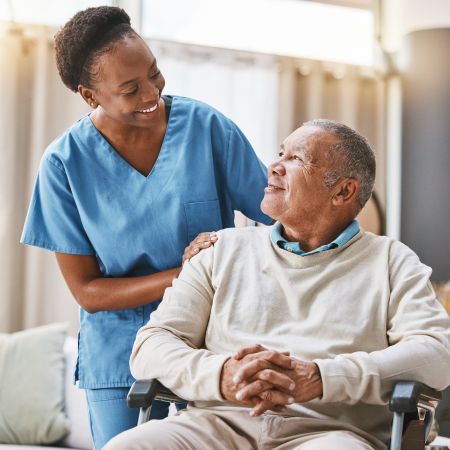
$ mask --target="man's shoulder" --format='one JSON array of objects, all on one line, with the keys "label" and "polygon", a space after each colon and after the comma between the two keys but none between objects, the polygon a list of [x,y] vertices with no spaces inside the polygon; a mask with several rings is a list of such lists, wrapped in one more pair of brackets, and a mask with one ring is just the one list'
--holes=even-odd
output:
[{"label": "man's shoulder", "polygon": [[248,250],[254,245],[260,245],[270,239],[270,234],[271,226],[255,226],[253,227],[229,228],[221,230],[217,232],[218,240],[215,246],[217,250],[230,252],[235,251],[238,249],[245,248]]},{"label": "man's shoulder", "polygon": [[388,259],[388,263],[392,270],[393,266],[416,265],[424,266],[417,254],[409,247],[403,243],[393,238],[386,236],[379,236],[369,232],[364,232],[364,234],[358,243],[372,256],[375,256],[379,252],[385,253]]}]

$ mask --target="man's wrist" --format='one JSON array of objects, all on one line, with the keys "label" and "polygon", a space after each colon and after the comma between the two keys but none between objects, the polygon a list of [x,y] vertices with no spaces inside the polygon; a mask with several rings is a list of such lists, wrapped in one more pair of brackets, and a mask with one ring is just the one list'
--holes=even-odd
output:
[{"label": "man's wrist", "polygon": [[316,379],[317,387],[317,388],[319,392],[318,396],[315,398],[322,398],[323,396],[323,382],[322,377],[319,366],[315,363],[312,363],[315,365],[316,369],[316,373],[317,381]]}]

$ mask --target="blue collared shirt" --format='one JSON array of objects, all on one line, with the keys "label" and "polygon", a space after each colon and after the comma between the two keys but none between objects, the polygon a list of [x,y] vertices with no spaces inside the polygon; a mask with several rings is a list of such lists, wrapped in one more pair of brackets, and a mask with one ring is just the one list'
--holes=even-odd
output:
[{"label": "blue collared shirt", "polygon": [[345,244],[359,232],[360,228],[358,220],[354,219],[348,227],[334,240],[330,244],[324,245],[307,253],[300,249],[300,246],[298,242],[289,242],[284,239],[281,234],[283,228],[280,222],[276,222],[272,228],[271,235],[272,241],[281,248],[285,250],[302,256],[306,256],[331,249],[338,248]]}]

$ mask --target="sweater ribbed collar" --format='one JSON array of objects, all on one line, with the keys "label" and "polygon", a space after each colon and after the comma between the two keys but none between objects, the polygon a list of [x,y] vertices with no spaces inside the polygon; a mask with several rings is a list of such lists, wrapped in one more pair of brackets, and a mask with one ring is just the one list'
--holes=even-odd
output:
[{"label": "sweater ribbed collar", "polygon": [[268,231],[266,237],[270,242],[272,248],[280,259],[286,261],[287,264],[300,268],[304,268],[311,267],[318,264],[321,264],[327,260],[331,260],[338,254],[345,251],[345,250],[365,236],[366,234],[363,228],[360,228],[359,232],[346,243],[340,247],[321,252],[315,253],[307,256],[303,256],[288,252],[281,248],[275,243],[273,241],[271,237],[271,227],[267,227]]}]

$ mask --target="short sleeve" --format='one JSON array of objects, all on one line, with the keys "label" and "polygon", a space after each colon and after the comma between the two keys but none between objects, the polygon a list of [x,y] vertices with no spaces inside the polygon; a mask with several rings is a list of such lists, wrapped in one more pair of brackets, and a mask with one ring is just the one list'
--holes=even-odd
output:
[{"label": "short sleeve", "polygon": [[235,210],[241,211],[244,215],[252,220],[268,225],[274,220],[261,211],[260,206],[264,196],[264,190],[267,186],[268,178],[267,169],[257,156],[254,150],[249,142],[242,132],[231,120],[231,125],[226,170],[226,180],[228,193],[233,203]]},{"label": "short sleeve", "polygon": [[27,244],[62,253],[85,255],[96,255],[83,227],[78,209],[71,191],[68,179],[63,167],[44,156],[41,162],[22,236],[21,243]]}]

